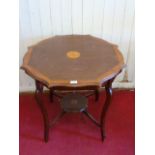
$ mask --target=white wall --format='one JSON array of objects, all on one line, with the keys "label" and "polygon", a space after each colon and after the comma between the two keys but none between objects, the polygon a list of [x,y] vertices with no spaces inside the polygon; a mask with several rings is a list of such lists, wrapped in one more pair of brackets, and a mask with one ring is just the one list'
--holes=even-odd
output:
[{"label": "white wall", "polygon": [[[119,47],[124,56],[125,62],[127,65],[126,69],[123,71],[115,81],[114,86],[117,87],[134,87],[134,0],[20,0],[20,22],[19,20],[20,28],[20,65],[22,64],[22,60],[24,55],[27,50],[27,47],[41,40],[50,36],[56,35],[71,34],[90,34],[102,38],[119,45]],[[20,91],[34,90],[34,81],[22,71],[20,69]]]}]

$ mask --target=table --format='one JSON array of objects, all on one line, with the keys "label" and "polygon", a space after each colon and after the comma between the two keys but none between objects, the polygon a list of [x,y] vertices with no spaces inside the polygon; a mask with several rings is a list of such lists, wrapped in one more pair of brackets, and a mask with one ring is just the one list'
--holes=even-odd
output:
[{"label": "table", "polygon": [[[65,35],[63,36],[55,36],[44,40],[28,48],[28,51],[25,55],[23,61],[22,69],[35,80],[36,84],[36,89],[35,94],[36,100],[41,110],[44,121],[44,139],[46,143],[49,138],[49,128],[55,124],[66,112],[82,112],[92,120],[96,125],[100,127],[102,142],[105,138],[105,122],[106,114],[108,110],[111,100],[112,96],[112,83],[116,77],[122,70],[124,66],[123,56],[116,45],[90,35]],[[50,91],[50,98],[53,102],[53,95],[56,95],[54,91],[59,91],[66,90],[71,92],[62,98],[61,103],[62,108],[62,112],[51,122],[49,120],[47,111],[42,101],[41,96],[43,92],[43,87],[47,87]],[[87,98],[77,92],[80,90],[93,90],[97,101],[99,97],[99,92],[101,87],[105,87],[106,94],[106,98],[100,117],[100,121],[96,121],[94,117],[88,112],[87,108],[88,104],[86,99]]]}]

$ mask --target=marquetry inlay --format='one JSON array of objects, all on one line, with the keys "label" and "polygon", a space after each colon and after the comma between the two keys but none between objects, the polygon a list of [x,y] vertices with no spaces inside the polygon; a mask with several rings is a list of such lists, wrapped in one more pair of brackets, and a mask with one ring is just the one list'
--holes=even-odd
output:
[{"label": "marquetry inlay", "polygon": [[80,52],[76,51],[68,51],[66,55],[67,55],[68,58],[72,59],[76,59],[80,57]]}]

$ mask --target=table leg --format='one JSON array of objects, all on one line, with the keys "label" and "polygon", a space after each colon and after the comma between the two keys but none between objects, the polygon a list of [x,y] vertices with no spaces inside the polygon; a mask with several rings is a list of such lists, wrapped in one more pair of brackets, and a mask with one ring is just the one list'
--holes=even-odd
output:
[{"label": "table leg", "polygon": [[50,98],[50,102],[53,102],[53,93],[54,91],[51,87],[49,96]]},{"label": "table leg", "polygon": [[99,93],[100,95],[99,90],[100,89],[96,89],[95,92],[95,101],[97,102],[99,99]]},{"label": "table leg", "polygon": [[108,110],[111,100],[112,96],[112,83],[114,79],[114,78],[110,80],[105,84],[106,98],[102,111],[100,119],[101,128],[100,126],[101,132],[101,136],[103,142],[105,138],[105,120],[106,114]]},{"label": "table leg", "polygon": [[44,138],[45,142],[48,142],[49,134],[49,123],[48,114],[46,109],[41,99],[41,97],[43,93],[43,85],[38,81],[36,81],[36,87],[35,96],[37,103],[39,106],[42,113],[43,118],[44,122]]}]

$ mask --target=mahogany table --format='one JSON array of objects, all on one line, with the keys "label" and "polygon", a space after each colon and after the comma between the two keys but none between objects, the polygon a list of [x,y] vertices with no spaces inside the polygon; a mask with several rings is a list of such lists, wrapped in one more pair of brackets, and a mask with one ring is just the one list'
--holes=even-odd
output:
[{"label": "mahogany table", "polygon": [[[23,61],[22,69],[24,69],[26,73],[36,80],[36,89],[35,94],[36,100],[41,110],[44,121],[44,139],[46,143],[48,141],[49,133],[49,128],[55,124],[66,112],[82,112],[92,120],[96,125],[100,127],[102,142],[105,138],[105,120],[106,114],[110,104],[112,96],[112,83],[117,75],[119,74],[124,66],[123,56],[118,49],[117,45],[112,44],[104,40],[88,35],[66,35],[62,36],[57,36],[44,40],[33,46],[29,47],[28,51],[25,55]],[[50,91],[50,97],[53,102],[53,95],[56,95],[55,91],[62,91],[66,90],[70,92],[63,96],[60,103],[62,108],[61,112],[51,123],[49,120],[47,111],[41,98],[43,91],[43,87],[47,87]],[[86,97],[78,92],[80,90],[92,90],[95,92],[96,100],[98,100],[99,93],[100,87],[105,87],[106,95],[106,99],[104,104],[102,110],[100,117],[100,121],[95,120],[95,118],[88,112],[87,107],[88,105]]]}]

